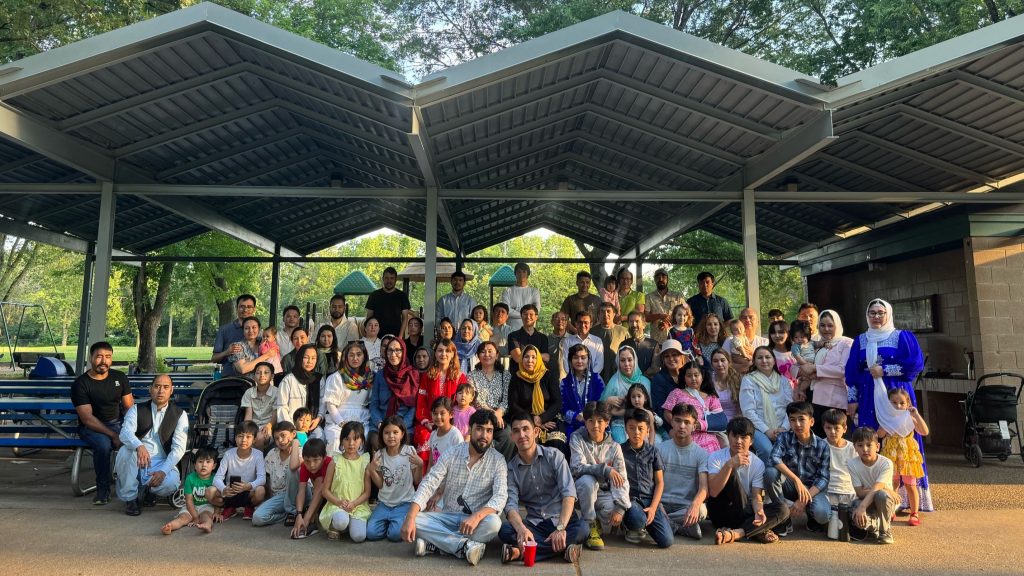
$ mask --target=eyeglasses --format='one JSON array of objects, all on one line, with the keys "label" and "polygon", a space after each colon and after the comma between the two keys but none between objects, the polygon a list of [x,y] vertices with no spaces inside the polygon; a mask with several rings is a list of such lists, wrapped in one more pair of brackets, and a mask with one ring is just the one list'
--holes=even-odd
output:
[{"label": "eyeglasses", "polygon": [[884,311],[874,311],[868,312],[867,316],[874,318],[884,318],[887,314],[887,312],[883,310]]},{"label": "eyeglasses", "polygon": [[391,354],[401,355],[402,353],[402,349],[398,348],[396,349],[388,349],[386,353]]}]

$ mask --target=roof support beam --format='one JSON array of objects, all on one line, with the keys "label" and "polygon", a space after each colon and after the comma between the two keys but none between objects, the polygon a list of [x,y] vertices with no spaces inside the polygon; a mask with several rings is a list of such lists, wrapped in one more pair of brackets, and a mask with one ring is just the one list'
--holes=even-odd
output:
[{"label": "roof support beam", "polygon": [[[73,252],[84,254],[91,253],[90,242],[73,236],[52,231],[41,227],[5,218],[0,218],[0,232],[25,239],[50,245]],[[121,256],[135,256],[131,252],[114,249],[112,255]]]},{"label": "roof support beam", "polygon": [[1001,83],[997,82],[958,70],[953,73],[953,77],[958,81],[983,90],[999,97],[1019,103],[1024,101],[1024,92]]},{"label": "roof support beam", "polygon": [[749,160],[743,169],[744,189],[753,190],[781,174],[791,167],[796,165],[820,149],[835,141],[833,133],[832,114],[830,110],[826,110],[814,119],[786,134],[783,141],[760,155]]},{"label": "roof support beam", "polygon": [[744,189],[741,211],[742,215],[742,226],[743,238],[742,245],[747,306],[753,310],[755,314],[760,314],[760,297],[759,274],[757,252],[757,228],[754,189]]},{"label": "roof support beam", "polygon": [[[428,215],[427,228],[429,239],[431,228],[436,226],[436,221],[431,221],[429,217],[431,213],[435,213],[442,223],[450,243],[457,257],[461,257],[465,255],[461,240],[449,213],[446,201],[438,196],[438,191],[443,184],[436,174],[436,164],[432,157],[432,151],[430,147],[430,138],[427,133],[420,107],[414,105],[411,131],[408,135],[409,144],[413,152],[427,188]],[[436,227],[433,241],[434,259],[436,260]],[[431,268],[436,268],[436,261],[431,266],[429,253],[427,271]],[[434,202],[434,207],[429,206],[432,198]],[[428,240],[428,253],[431,248]],[[436,288],[430,293],[436,294]]]},{"label": "roof support beam", "polygon": [[[426,199],[426,192],[424,188],[336,188],[314,187],[283,187],[176,185],[150,184],[120,184],[116,186],[119,193],[155,197],[182,196],[220,197],[317,198],[371,199],[382,198],[409,199]],[[0,185],[0,193],[4,192],[4,185]]]},{"label": "roof support beam", "polygon": [[293,128],[286,131],[272,134],[215,152],[211,154],[202,156],[191,161],[181,163],[157,173],[154,178],[158,181],[162,181],[168,178],[173,178],[194,170],[237,156],[256,149],[283,142],[305,133],[302,128]]},{"label": "roof support beam", "polygon": [[859,131],[851,132],[848,136],[862,140],[884,150],[905,156],[926,165],[946,173],[955,175],[977,183],[995,187],[996,180],[986,175],[957,165],[945,160],[926,154],[914,149]]},{"label": "roof support beam", "polygon": [[106,322],[110,278],[112,269],[112,258],[115,221],[116,200],[112,181],[102,182],[101,197],[93,274],[93,283],[91,296],[88,341],[93,342],[105,340]]},{"label": "roof support beam", "polygon": [[652,230],[648,235],[633,246],[628,247],[622,254],[629,255],[638,252],[642,256],[673,238],[685,233],[695,227],[703,221],[731,204],[731,201],[721,201],[708,207],[694,207],[690,210],[672,215],[670,218]]},{"label": "roof support beam", "polygon": [[844,192],[848,191],[848,190],[837,185],[825,181],[809,175],[803,172],[795,171],[789,172],[800,181],[805,183],[821,191]]},{"label": "roof support beam", "polygon": [[[894,107],[899,112],[920,121],[956,134],[960,134],[986,145],[1008,153],[1024,157],[1024,145],[994,135],[990,132],[980,130],[933,113],[906,105],[902,104]],[[1024,92],[1021,92],[1021,102],[1024,102]]]},{"label": "roof support beam", "polygon": [[42,155],[101,180],[113,180],[115,173],[115,160],[113,156],[94,145],[69,136],[26,115],[0,102],[0,134]]},{"label": "roof support beam", "polygon": [[[256,233],[216,212],[199,204],[183,198],[176,198],[144,195],[140,194],[141,198],[153,204],[197,223],[225,234],[266,252],[274,254],[276,243],[272,240]],[[291,250],[282,247],[280,255],[293,257],[302,256]]]},{"label": "roof support beam", "polygon": [[857,174],[860,174],[897,189],[901,188],[907,190],[919,190],[921,187],[917,185],[868,167],[857,164],[830,154],[825,152],[820,152],[816,155],[816,159],[838,166]]},{"label": "roof support beam", "polygon": [[0,175],[10,171],[16,170],[25,166],[44,160],[46,158],[39,154],[31,154],[21,158],[19,158],[3,164],[0,164]]}]

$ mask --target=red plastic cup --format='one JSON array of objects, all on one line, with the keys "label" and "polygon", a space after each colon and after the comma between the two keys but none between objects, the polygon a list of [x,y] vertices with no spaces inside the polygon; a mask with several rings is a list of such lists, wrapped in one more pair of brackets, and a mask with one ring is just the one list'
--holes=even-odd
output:
[{"label": "red plastic cup", "polygon": [[536,553],[537,545],[535,541],[527,541],[524,545],[524,556],[523,558],[524,566],[529,567],[534,566],[536,559]]}]

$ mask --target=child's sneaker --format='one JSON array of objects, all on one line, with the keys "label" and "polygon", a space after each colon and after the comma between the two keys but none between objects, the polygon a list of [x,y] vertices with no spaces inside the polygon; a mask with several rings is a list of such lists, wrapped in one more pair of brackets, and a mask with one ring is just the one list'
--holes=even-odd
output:
[{"label": "child's sneaker", "polygon": [[340,532],[336,530],[331,529],[327,531],[327,539],[330,541],[336,541],[340,540]]},{"label": "child's sneaker", "polygon": [[294,526],[296,519],[296,515],[294,514],[289,513],[286,517],[285,522],[284,521],[285,526],[290,527]]},{"label": "child's sneaker", "polygon": [[244,508],[243,513],[242,520],[252,520],[254,513],[254,507],[248,506]]},{"label": "child's sneaker", "polygon": [[625,533],[625,538],[626,542],[637,545],[641,544],[643,540],[643,536],[646,531],[642,529],[638,530],[627,530]]},{"label": "child's sneaker", "polygon": [[699,523],[695,523],[689,526],[683,526],[679,528],[679,533],[684,536],[696,540],[702,540],[702,531]]},{"label": "child's sneaker", "polygon": [[226,521],[234,517],[237,513],[236,508],[232,507],[225,507],[222,511],[222,521]]},{"label": "child's sneaker", "polygon": [[793,533],[794,530],[791,519],[787,519],[783,524],[777,527],[774,531],[778,537],[785,537]]},{"label": "child's sneaker", "polygon": [[586,547],[592,550],[603,550],[605,546],[601,534],[601,528],[598,521],[594,520],[591,524],[591,528],[590,533],[585,543]]},{"label": "child's sneaker", "polygon": [[822,525],[818,523],[818,522],[808,515],[806,526],[806,528],[809,532],[816,533],[822,531]]},{"label": "child's sneaker", "polygon": [[437,553],[437,548],[432,544],[421,538],[416,538],[414,552],[416,557],[422,557],[431,554]]},{"label": "child's sneaker", "polygon": [[305,534],[307,538],[312,536],[318,533],[319,529],[316,520],[313,520],[306,528]]}]

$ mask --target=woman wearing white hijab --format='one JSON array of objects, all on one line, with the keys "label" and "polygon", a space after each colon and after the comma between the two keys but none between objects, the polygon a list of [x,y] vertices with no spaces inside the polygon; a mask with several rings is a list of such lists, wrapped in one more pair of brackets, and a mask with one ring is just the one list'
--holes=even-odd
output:
[{"label": "woman wearing white hijab", "polygon": [[[851,390],[848,414],[857,416],[857,426],[866,426],[876,429],[883,427],[890,433],[905,435],[913,431],[914,426],[908,412],[895,410],[887,398],[887,391],[894,388],[901,388],[907,392],[913,406],[918,406],[913,385],[919,372],[923,369],[924,359],[917,340],[911,332],[895,329],[892,306],[884,300],[874,299],[869,304],[866,312],[869,329],[853,342],[846,367],[846,381]],[[925,463],[925,476],[918,480],[921,510],[933,511]],[[923,455],[924,449],[922,437],[914,433]],[[905,490],[900,486],[900,491],[906,505]]]},{"label": "woman wearing white hijab", "polygon": [[[814,431],[820,437],[824,437],[823,422],[823,413],[834,407],[846,413],[848,405],[848,389],[845,377],[845,371],[853,340],[843,335],[843,324],[837,312],[833,310],[824,310],[819,314],[817,333],[821,337],[820,346],[816,351],[814,364],[808,363],[800,367],[801,376],[808,376],[812,380],[801,380],[799,394],[809,398],[814,408]],[[852,419],[848,419],[847,430],[852,433]]]}]

